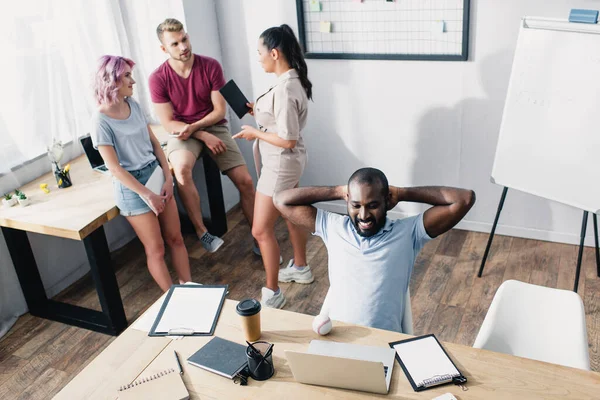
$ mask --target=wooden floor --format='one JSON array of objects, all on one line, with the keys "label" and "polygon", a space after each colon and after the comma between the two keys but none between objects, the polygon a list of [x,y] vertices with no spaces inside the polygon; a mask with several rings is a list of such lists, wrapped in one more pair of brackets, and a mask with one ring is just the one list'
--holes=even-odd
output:
[{"label": "wooden floor", "polygon": [[[571,289],[573,285],[577,246],[497,236],[482,279],[476,273],[486,244],[487,234],[454,230],[425,245],[416,263],[411,283],[412,304],[416,334],[434,333],[442,340],[471,346],[495,292],[503,280],[514,279],[552,287]],[[50,399],[107,346],[115,338],[105,335],[26,315],[22,316],[11,330],[0,342],[0,399]],[[230,284],[230,298],[258,297],[265,278],[261,260],[252,254],[250,229],[238,207],[228,214],[229,231],[224,237],[226,244],[215,254],[207,254],[193,237],[186,238],[192,264],[193,281],[206,284]],[[128,321],[133,322],[161,293],[146,269],[143,248],[136,239],[112,255]],[[310,236],[308,246],[308,260],[315,274],[315,281],[312,285],[281,284],[288,301],[285,309],[316,315],[328,289],[327,266],[327,252],[320,238]],[[592,370],[600,371],[600,278],[596,277],[593,248],[585,249],[579,292],[585,303]],[[92,281],[89,276],[74,284],[59,296],[62,301],[98,309],[99,305]],[[276,229],[286,263],[292,253],[284,223],[280,220]]]}]

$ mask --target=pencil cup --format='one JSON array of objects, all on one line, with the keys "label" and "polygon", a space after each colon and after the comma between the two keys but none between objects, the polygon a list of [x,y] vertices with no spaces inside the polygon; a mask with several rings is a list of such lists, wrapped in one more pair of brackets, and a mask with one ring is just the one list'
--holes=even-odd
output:
[{"label": "pencil cup", "polygon": [[273,376],[274,372],[274,368],[272,356],[273,345],[264,341],[258,341],[247,347],[246,352],[248,360],[248,367],[250,376],[255,380],[260,381],[266,380]]},{"label": "pencil cup", "polygon": [[60,188],[66,188],[72,186],[72,184],[69,171],[61,170],[59,171],[55,171],[54,174],[57,182],[57,186]]},{"label": "pencil cup", "polygon": [[260,339],[261,335],[260,315],[261,305],[256,299],[244,299],[239,302],[236,308],[237,313],[241,316],[241,323],[245,338],[247,341],[252,342]]}]

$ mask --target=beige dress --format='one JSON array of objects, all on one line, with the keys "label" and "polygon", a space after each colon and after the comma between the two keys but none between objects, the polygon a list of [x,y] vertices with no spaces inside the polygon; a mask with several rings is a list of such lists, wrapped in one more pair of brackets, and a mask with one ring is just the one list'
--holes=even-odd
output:
[{"label": "beige dress", "polygon": [[260,130],[273,133],[286,140],[296,140],[296,146],[290,150],[270,144],[264,141],[258,141],[262,166],[256,190],[271,197],[276,193],[283,190],[293,188],[298,184],[306,165],[307,155],[301,132],[306,125],[308,106],[308,99],[305,91],[301,84],[296,70],[292,69],[279,76],[278,82],[255,100],[254,115]]}]

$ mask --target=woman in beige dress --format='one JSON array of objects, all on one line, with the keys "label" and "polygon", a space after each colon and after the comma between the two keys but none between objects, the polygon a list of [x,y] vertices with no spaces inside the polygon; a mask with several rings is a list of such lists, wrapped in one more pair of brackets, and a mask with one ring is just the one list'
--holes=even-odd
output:
[{"label": "woman in beige dress", "polygon": [[302,132],[306,124],[308,108],[308,101],[312,96],[312,85],[307,76],[307,67],[299,44],[291,28],[285,24],[278,27],[269,28],[261,34],[258,45],[259,59],[264,70],[277,76],[277,82],[268,90],[257,98],[254,104],[249,104],[259,129],[249,126],[242,126],[242,131],[233,137],[258,141],[262,166],[256,192],[252,234],[259,243],[267,279],[266,286],[262,290],[262,302],[265,307],[282,308],[285,304],[285,298],[279,287],[277,282],[294,282],[307,284],[313,282],[314,278],[306,260],[306,250],[307,232],[286,220],[295,256],[284,269],[279,270],[279,260],[280,250],[274,231],[275,223],[280,214],[273,204],[273,195],[280,191],[297,187],[305,167],[307,158]]}]

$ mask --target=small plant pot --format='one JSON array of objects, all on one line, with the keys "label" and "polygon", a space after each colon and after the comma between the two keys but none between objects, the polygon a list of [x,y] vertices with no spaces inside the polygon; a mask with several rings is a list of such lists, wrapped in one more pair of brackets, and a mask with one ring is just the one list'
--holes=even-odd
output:
[{"label": "small plant pot", "polygon": [[30,201],[32,201],[28,198],[24,199],[20,199],[19,197],[18,202],[21,207],[25,207],[30,204]]},{"label": "small plant pot", "polygon": [[16,198],[14,197],[13,197],[9,200],[8,200],[4,198],[2,199],[2,203],[3,207],[7,208],[16,205],[18,202]]}]

